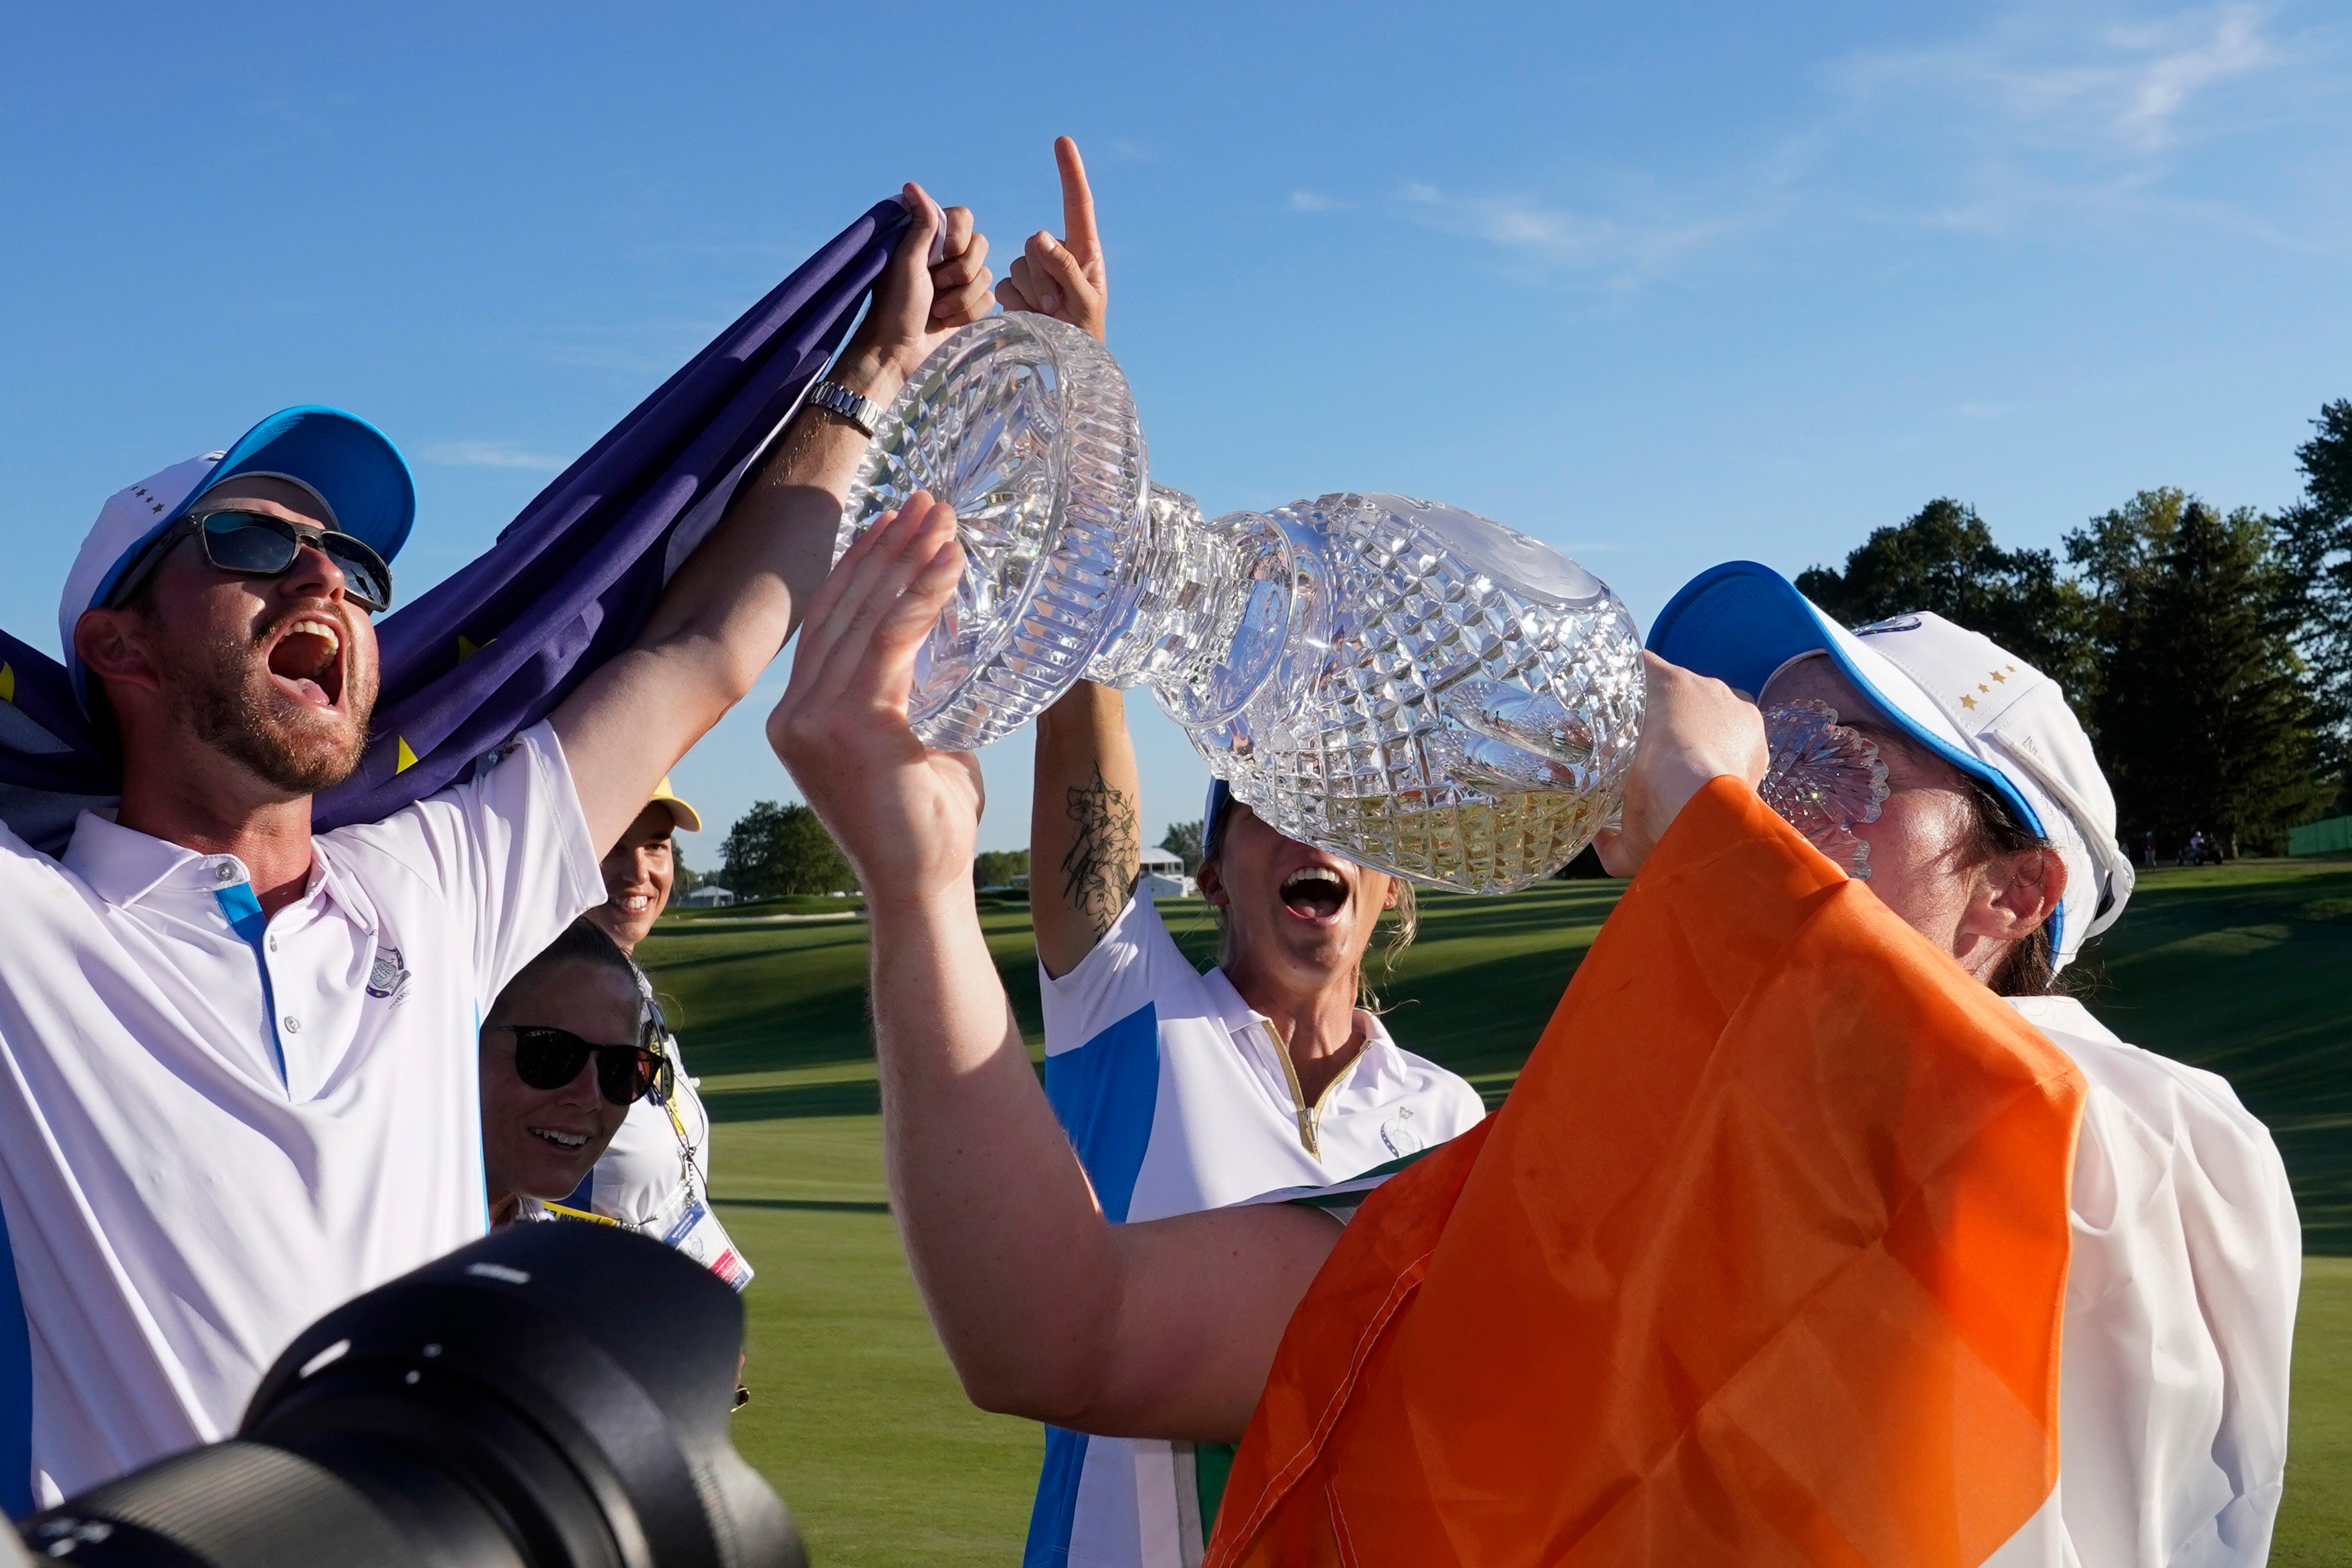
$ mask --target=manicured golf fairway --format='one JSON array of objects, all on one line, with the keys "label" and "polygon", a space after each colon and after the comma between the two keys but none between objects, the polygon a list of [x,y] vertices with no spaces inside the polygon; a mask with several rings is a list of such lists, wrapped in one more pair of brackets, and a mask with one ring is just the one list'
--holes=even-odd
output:
[{"label": "manicured golf fairway", "polygon": [[[1041,1441],[1029,1424],[980,1415],[964,1401],[929,1328],[897,1247],[880,1172],[877,1092],[864,1023],[865,930],[856,920],[751,925],[693,917],[667,922],[645,950],[662,988],[681,1005],[688,1058],[719,1123],[714,1176],[727,1222],[761,1272],[751,1291],[752,1405],[735,1418],[739,1443],[793,1503],[821,1564],[1017,1563]],[[2092,1004],[2125,1037],[2224,1072],[2280,1135],[2307,1228],[2308,1260],[2297,1343],[2291,1469],[2275,1564],[2352,1564],[2352,865],[2276,862],[2150,873],[2105,952]],[[1494,1103],[1507,1089],[1563,983],[1617,895],[1617,883],[1552,883],[1504,900],[1424,899],[1423,936],[1388,991],[1399,1039],[1470,1076]],[[1024,908],[992,907],[984,920],[1024,1026],[1036,1037],[1035,989]],[[1214,939],[1198,904],[1165,904],[1171,925],[1203,956]],[[841,902],[806,901],[797,913],[832,913]]]}]

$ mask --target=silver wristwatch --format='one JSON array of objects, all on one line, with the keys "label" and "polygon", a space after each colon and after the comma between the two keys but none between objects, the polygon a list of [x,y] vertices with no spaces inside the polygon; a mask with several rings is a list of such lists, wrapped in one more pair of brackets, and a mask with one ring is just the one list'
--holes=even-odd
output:
[{"label": "silver wristwatch", "polygon": [[873,400],[827,379],[820,382],[809,394],[809,402],[846,421],[871,438],[886,413],[883,406]]}]

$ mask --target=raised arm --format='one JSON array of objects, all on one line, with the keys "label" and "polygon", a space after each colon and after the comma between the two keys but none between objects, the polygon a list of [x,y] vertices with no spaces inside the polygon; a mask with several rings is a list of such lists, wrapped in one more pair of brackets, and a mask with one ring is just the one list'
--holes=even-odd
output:
[{"label": "raised arm", "polygon": [[1066,234],[1060,241],[1042,230],[1030,237],[997,294],[1005,309],[1049,314],[1107,342],[1108,287],[1106,264],[1090,187],[1077,144],[1066,135],[1055,140],[1055,148],[1063,200]]},{"label": "raised arm", "polygon": [[1102,938],[1130,897],[1139,869],[1139,785],[1134,747],[1126,725],[1122,695],[1114,689],[1082,681],[1039,717],[1035,747],[1031,849],[1031,903],[1039,957],[1047,974],[1058,979],[1075,968]]},{"label": "raised arm", "polygon": [[[1135,756],[1118,691],[1082,682],[1040,717],[1036,735],[1031,844],[1031,899],[1039,957],[1048,974],[1058,978],[1076,967],[1102,938],[1131,894],[1139,867],[1139,789]],[[1045,313],[1107,340],[1107,274],[1091,191],[1077,145],[1066,135],[1055,146],[1064,206],[1065,237],[1033,235],[999,293],[1006,310]]]},{"label": "raised arm", "polygon": [[[740,488],[719,524],[674,574],[637,643],[593,674],[552,716],[593,840],[602,852],[618,841],[659,779],[752,685],[793,633],[803,604],[825,576],[847,486],[868,439],[848,422],[824,411],[804,407]],[[974,231],[969,210],[952,207],[935,221],[927,197],[910,183],[906,195],[916,214],[879,283],[871,308],[830,372],[832,379],[884,404],[947,333],[988,313],[993,304],[984,237]],[[944,258],[929,264],[930,242],[940,221],[946,225]]]},{"label": "raised arm", "polygon": [[926,751],[906,723],[915,650],[949,599],[962,566],[950,512],[921,495],[858,541],[814,601],[786,695],[768,723],[771,741],[857,870],[868,909],[887,1176],[903,1242],[932,1319],[970,1396],[983,1407],[1101,1433],[1232,1441],[1248,1421],[1287,1319],[1339,1234],[1320,1213],[1276,1205],[1115,1227],[1108,1224],[1039,1086],[977,922],[971,875],[982,792],[974,757]]}]

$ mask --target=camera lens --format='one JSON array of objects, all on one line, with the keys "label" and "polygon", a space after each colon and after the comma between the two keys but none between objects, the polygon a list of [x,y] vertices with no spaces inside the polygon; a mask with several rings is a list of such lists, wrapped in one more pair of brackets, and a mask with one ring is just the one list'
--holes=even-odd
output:
[{"label": "camera lens", "polygon": [[165,1568],[788,1568],[806,1562],[784,1505],[734,1450],[727,1431],[741,1345],[742,1309],[733,1291],[690,1260],[644,1238],[599,1225],[517,1225],[344,1304],[299,1336],[260,1384],[236,1440],[173,1457],[102,1486],[24,1523],[25,1542],[55,1561]]}]

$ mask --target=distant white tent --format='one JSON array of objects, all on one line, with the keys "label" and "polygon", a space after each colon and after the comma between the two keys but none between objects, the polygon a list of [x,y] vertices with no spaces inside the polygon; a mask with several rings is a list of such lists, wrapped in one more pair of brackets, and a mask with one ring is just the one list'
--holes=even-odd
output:
[{"label": "distant white tent", "polygon": [[736,902],[735,893],[722,886],[706,883],[685,895],[680,902],[688,907],[714,907],[730,905]]},{"label": "distant white tent", "polygon": [[1139,852],[1139,894],[1155,899],[1198,896],[1198,890],[1194,879],[1186,873],[1181,857],[1173,852],[1161,848],[1148,848]]}]

